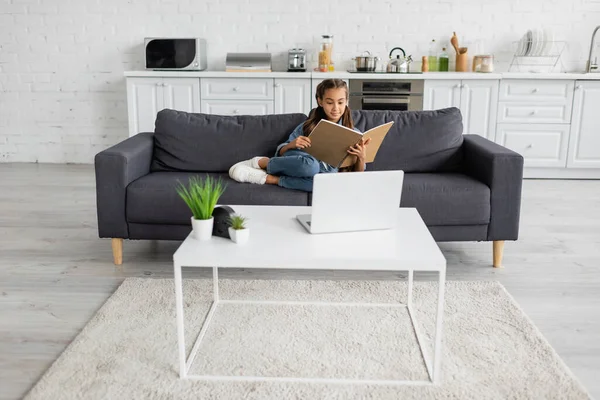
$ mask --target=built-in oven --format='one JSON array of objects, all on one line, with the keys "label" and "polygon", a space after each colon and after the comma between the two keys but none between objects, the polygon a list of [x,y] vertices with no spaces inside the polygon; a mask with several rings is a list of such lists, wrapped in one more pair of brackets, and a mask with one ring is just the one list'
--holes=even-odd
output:
[{"label": "built-in oven", "polygon": [[351,109],[358,110],[386,110],[409,111],[418,111],[423,109],[423,102],[424,80],[420,79],[418,80],[374,79],[370,80],[366,79],[351,79],[349,84],[350,96],[349,105]]}]

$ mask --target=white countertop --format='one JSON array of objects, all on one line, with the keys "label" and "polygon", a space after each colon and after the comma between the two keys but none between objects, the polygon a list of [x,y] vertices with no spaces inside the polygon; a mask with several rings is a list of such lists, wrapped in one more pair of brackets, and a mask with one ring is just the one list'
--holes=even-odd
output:
[{"label": "white countertop", "polygon": [[314,72],[310,71],[304,72],[236,72],[214,71],[152,71],[140,70],[138,71],[125,71],[124,76],[129,77],[182,77],[215,78],[303,78],[325,79],[329,78],[352,79],[400,79],[417,80],[424,79],[428,80],[455,79],[469,80],[478,79],[541,79],[558,80],[562,79],[573,80],[600,80],[600,73],[516,73],[512,72],[490,73],[456,72],[432,72],[403,74],[405,73],[351,73],[346,71],[326,72]]}]

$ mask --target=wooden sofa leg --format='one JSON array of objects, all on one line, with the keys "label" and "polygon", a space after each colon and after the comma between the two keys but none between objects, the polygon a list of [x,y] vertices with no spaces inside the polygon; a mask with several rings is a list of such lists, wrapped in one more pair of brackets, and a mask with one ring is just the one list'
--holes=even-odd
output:
[{"label": "wooden sofa leg", "polygon": [[493,267],[496,268],[501,268],[502,266],[502,262],[504,245],[504,241],[493,241]]},{"label": "wooden sofa leg", "polygon": [[112,238],[112,247],[114,263],[116,265],[121,265],[122,263],[123,243],[123,239],[121,238]]}]

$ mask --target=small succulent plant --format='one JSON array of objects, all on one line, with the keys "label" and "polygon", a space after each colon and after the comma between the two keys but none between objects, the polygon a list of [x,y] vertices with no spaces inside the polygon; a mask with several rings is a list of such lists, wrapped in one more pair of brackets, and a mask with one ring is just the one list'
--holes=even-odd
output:
[{"label": "small succulent plant", "polygon": [[246,229],[246,226],[247,218],[237,214],[232,216],[229,220],[229,224],[231,228],[235,230],[239,230]]}]

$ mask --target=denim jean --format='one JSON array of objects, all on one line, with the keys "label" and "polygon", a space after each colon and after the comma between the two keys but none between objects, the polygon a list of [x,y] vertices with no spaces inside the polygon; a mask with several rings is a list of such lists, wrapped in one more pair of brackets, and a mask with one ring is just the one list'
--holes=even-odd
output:
[{"label": "denim jean", "polygon": [[290,189],[312,192],[314,176],[319,173],[326,173],[337,172],[336,168],[329,168],[310,155],[300,150],[289,150],[282,156],[270,158],[266,170],[268,174],[274,175],[279,177],[279,186]]}]

